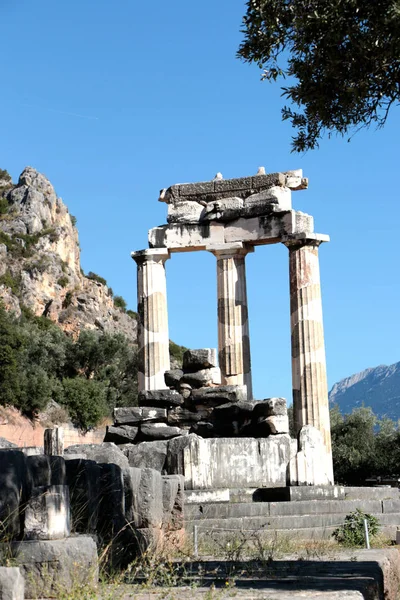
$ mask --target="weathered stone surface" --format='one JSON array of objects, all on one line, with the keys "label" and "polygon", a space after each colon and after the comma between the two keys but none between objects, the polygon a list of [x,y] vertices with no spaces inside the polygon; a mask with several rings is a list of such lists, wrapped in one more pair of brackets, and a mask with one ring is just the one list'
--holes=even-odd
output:
[{"label": "weathered stone surface", "polygon": [[319,430],[310,425],[306,425],[300,430],[299,439],[299,450],[295,456],[290,460],[290,481],[292,485],[332,485],[332,474],[331,467],[332,461],[331,454],[327,453],[322,434]]},{"label": "weathered stone surface", "polygon": [[165,387],[164,376],[165,371],[170,369],[167,302],[166,278],[165,273],[165,262],[169,257],[169,252],[159,248],[157,249],[147,249],[130,254],[137,264],[138,328],[138,341],[139,349],[138,372],[138,388],[139,392],[146,390],[157,390]]},{"label": "weathered stone surface", "polygon": [[69,489],[68,485],[60,486],[45,486],[33,488],[25,510],[24,529],[24,538],[27,540],[54,540],[66,538],[70,535],[70,510]]},{"label": "weathered stone surface", "polygon": [[166,470],[168,474],[184,474],[184,467],[183,452],[186,447],[189,446],[199,439],[197,435],[193,434],[189,434],[189,435],[177,437],[168,442],[166,462]]},{"label": "weathered stone surface", "polygon": [[254,409],[254,417],[258,418],[259,417],[282,416],[287,416],[287,404],[285,398],[268,398],[264,400],[256,402]]},{"label": "weathered stone surface", "polygon": [[151,423],[141,425],[140,430],[141,435],[149,439],[160,440],[164,440],[168,439],[185,434],[179,427],[169,426],[163,423]]},{"label": "weathered stone surface", "polygon": [[23,577],[18,567],[0,567],[0,596],[1,600],[24,600],[24,592],[25,586]]},{"label": "weathered stone surface", "polygon": [[[194,435],[188,436],[188,445],[180,450],[180,461],[170,461],[177,471],[185,476],[185,489],[214,489],[286,486],[288,465],[295,450],[289,435],[284,434],[269,437],[265,439],[243,438],[230,438],[204,439]],[[172,472],[169,467],[167,472]]]},{"label": "weathered stone surface", "polygon": [[214,419],[226,422],[230,420],[236,419],[240,417],[244,419],[251,419],[253,412],[255,404],[251,402],[247,401],[241,401],[234,403],[231,402],[221,405],[214,408],[213,415]]},{"label": "weathered stone surface", "polygon": [[162,389],[160,390],[148,390],[140,392],[138,398],[138,402],[140,407],[150,407],[154,408],[155,406],[164,408],[168,408],[174,406],[181,406],[184,402],[183,398],[176,390]]},{"label": "weathered stone surface", "polygon": [[206,348],[202,349],[188,350],[183,354],[183,370],[185,373],[193,373],[199,370],[206,369],[217,366],[217,354],[216,349],[212,348]]},{"label": "weathered stone surface", "polygon": [[182,201],[184,202],[172,203],[168,204],[168,210],[167,223],[197,223],[201,221],[206,212],[204,206],[196,202],[190,201]]},{"label": "weathered stone surface", "polygon": [[247,218],[259,216],[267,214],[272,217],[272,211],[286,211],[292,209],[291,192],[289,188],[276,186],[252,195],[246,198],[242,215]]},{"label": "weathered stone surface", "polygon": [[204,249],[207,244],[214,243],[224,243],[224,224],[213,222],[202,224],[174,224],[157,227],[149,230],[148,239],[150,248],[158,248],[162,247],[172,249],[192,248],[193,250]]},{"label": "weathered stone surface", "polygon": [[3,437],[0,437],[0,449],[5,449],[18,448],[17,444],[14,443],[9,441]]},{"label": "weathered stone surface", "polygon": [[190,384],[194,388],[199,388],[204,386],[221,385],[221,373],[219,368],[215,367],[216,368],[203,369],[193,373],[187,373],[182,376],[181,382]]},{"label": "weathered stone surface", "polygon": [[267,417],[264,421],[258,422],[258,427],[264,423],[269,428],[269,433],[274,435],[279,434],[284,434],[289,433],[289,423],[288,416],[273,416]]},{"label": "weathered stone surface", "polygon": [[204,438],[209,438],[213,437],[217,435],[217,429],[214,423],[204,421],[200,421],[193,424],[191,428],[190,433],[195,434]]},{"label": "weathered stone surface", "polygon": [[130,467],[122,470],[124,487],[124,501],[125,511],[124,513],[126,521],[136,527],[140,527],[141,523],[139,511],[139,492],[140,482],[142,474],[142,469]]},{"label": "weathered stone surface", "polygon": [[175,504],[175,500],[178,493],[179,483],[178,476],[171,475],[173,476],[162,476],[162,492],[163,514],[163,527],[168,529],[170,524],[172,520],[172,514],[173,508]]},{"label": "weathered stone surface", "polygon": [[94,461],[84,459],[72,458],[66,461],[67,482],[69,486],[70,494],[71,520],[71,527],[73,532],[84,533],[95,533],[97,530],[99,509],[101,501],[102,488],[98,485],[101,478],[101,466]]},{"label": "weathered stone surface", "polygon": [[99,483],[100,501],[97,531],[103,541],[108,541],[113,540],[125,524],[124,508],[124,486],[122,468],[112,463],[108,464],[104,463],[99,465],[101,474]]},{"label": "weathered stone surface", "polygon": [[191,391],[194,404],[201,404],[205,405],[216,406],[230,402],[247,401],[247,388],[243,385],[223,385],[225,386],[211,387],[205,387]]},{"label": "weathered stone surface", "polygon": [[183,370],[179,369],[173,369],[165,372],[164,376],[165,382],[168,387],[177,387],[183,375]]},{"label": "weathered stone surface", "polygon": [[163,499],[162,478],[160,473],[155,470],[146,468],[141,470],[141,475],[138,494],[138,509],[139,513],[140,527],[145,528],[153,528],[151,527],[161,528],[163,520]]},{"label": "weathered stone surface", "polygon": [[112,442],[104,442],[101,444],[85,444],[69,446],[65,451],[65,454],[73,455],[74,454],[84,455],[87,459],[96,461],[98,463],[113,463],[120,466],[122,468],[129,466],[128,460],[122,451]]},{"label": "weathered stone surface", "polygon": [[20,503],[25,499],[27,484],[26,458],[22,452],[12,449],[2,449],[0,452],[0,520],[2,523],[2,534],[9,539],[13,539],[19,536],[20,532]]},{"label": "weathered stone surface", "polygon": [[227,222],[228,221],[240,217],[243,210],[243,199],[238,197],[233,196],[233,197],[224,198],[208,203],[205,209],[205,214],[202,215],[202,220]]},{"label": "weathered stone surface", "polygon": [[177,407],[168,411],[168,417],[167,421],[169,425],[190,424],[202,420],[203,416],[202,412],[200,412],[181,407]]},{"label": "weathered stone surface", "polygon": [[182,382],[182,383],[179,384],[179,392],[185,400],[189,399],[191,396],[192,391],[192,387],[190,384]]},{"label": "weathered stone surface", "polygon": [[115,425],[134,425],[146,421],[161,421],[166,419],[166,413],[165,409],[156,407],[122,407],[114,409],[114,419]]},{"label": "weathered stone surface", "polygon": [[54,455],[63,456],[64,450],[64,430],[60,427],[56,427],[58,428],[46,429],[44,433],[44,454],[51,456]]},{"label": "weathered stone surface", "polygon": [[160,440],[161,441],[146,442],[142,442],[136,445],[130,447],[127,451],[128,462],[131,467],[140,468],[150,468],[161,472],[164,468],[167,455],[167,446],[168,442]]},{"label": "weathered stone surface", "polygon": [[66,470],[64,458],[60,456],[32,455],[26,456],[26,463],[28,479],[28,485],[30,489],[35,487],[55,485],[66,485]]},{"label": "weathered stone surface", "polygon": [[80,536],[67,538],[62,540],[13,542],[6,544],[0,544],[0,555],[11,555],[14,563],[19,567],[25,582],[25,598],[60,598],[70,593],[72,589],[84,586],[97,586],[98,580],[98,560],[96,543],[90,536]]},{"label": "weathered stone surface", "polygon": [[122,425],[117,427],[113,426],[108,426],[106,432],[104,440],[106,442],[113,442],[116,444],[121,444],[133,442],[137,436],[139,429],[140,428],[128,425]]}]

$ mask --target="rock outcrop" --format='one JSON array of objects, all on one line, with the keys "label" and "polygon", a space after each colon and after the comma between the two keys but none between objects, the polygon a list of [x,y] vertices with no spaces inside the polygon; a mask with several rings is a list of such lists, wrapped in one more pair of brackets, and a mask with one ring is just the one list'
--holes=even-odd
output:
[{"label": "rock outcrop", "polygon": [[29,166],[21,174],[17,185],[13,185],[10,179],[1,172],[0,201],[0,296],[6,308],[19,316],[22,306],[29,308],[34,314],[47,316],[68,333],[76,337],[83,328],[95,329],[111,333],[121,333],[136,342],[136,320],[114,305],[112,293],[105,283],[86,277],[81,270],[78,234],[73,217],[46,177]]}]

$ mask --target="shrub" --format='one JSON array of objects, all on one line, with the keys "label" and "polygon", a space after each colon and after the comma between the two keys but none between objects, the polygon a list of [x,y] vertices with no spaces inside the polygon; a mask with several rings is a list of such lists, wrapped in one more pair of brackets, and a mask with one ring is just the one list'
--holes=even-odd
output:
[{"label": "shrub", "polygon": [[137,318],[137,313],[134,311],[130,309],[129,308],[126,312],[126,313],[130,318],[135,319]]},{"label": "shrub", "polygon": [[7,170],[0,169],[0,180],[4,180],[11,183],[11,177],[7,171]]},{"label": "shrub", "polygon": [[376,536],[380,528],[379,522],[377,518],[358,509],[346,515],[344,524],[335,530],[332,535],[338,542],[346,546],[354,547],[355,546],[364,546],[365,542],[364,529],[364,520],[367,520],[370,538]]},{"label": "shrub", "polygon": [[69,281],[68,277],[65,275],[64,275],[58,279],[57,284],[64,288],[68,285]]},{"label": "shrub", "polygon": [[4,197],[0,197],[0,215],[3,215],[7,213],[8,211],[8,202],[6,198]]},{"label": "shrub", "polygon": [[72,379],[68,378],[63,380],[64,396],[63,402],[67,409],[73,423],[80,428],[86,430],[96,426],[108,412],[106,401],[106,390],[104,384],[101,382],[78,377]]},{"label": "shrub", "polygon": [[171,340],[169,342],[169,352],[171,357],[172,357],[181,364],[182,364],[183,359],[183,355],[187,348],[183,346],[180,346]]},{"label": "shrub", "polygon": [[68,308],[71,304],[73,295],[71,291],[68,291],[65,296],[64,300],[62,304],[62,308],[64,309]]},{"label": "shrub", "polygon": [[107,281],[102,277],[95,273],[91,271],[90,270],[86,277],[91,280],[95,281],[103,285],[107,285]]},{"label": "shrub", "polygon": [[125,312],[127,307],[127,304],[125,300],[122,296],[115,296],[114,299],[114,305],[115,307],[120,309]]},{"label": "shrub", "polygon": [[75,216],[71,215],[70,214],[70,219],[73,226],[75,227],[77,223],[77,218]]},{"label": "shrub", "polygon": [[5,285],[5,286],[10,288],[12,291],[14,295],[18,296],[20,292],[20,277],[14,277],[11,273],[10,271],[6,271],[6,273],[1,276],[0,279],[0,285]]}]

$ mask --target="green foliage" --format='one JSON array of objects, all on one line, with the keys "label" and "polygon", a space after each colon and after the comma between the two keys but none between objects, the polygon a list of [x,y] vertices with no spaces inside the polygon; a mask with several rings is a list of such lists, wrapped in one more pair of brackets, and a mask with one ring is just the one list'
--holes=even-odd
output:
[{"label": "green foliage", "polygon": [[20,292],[20,286],[21,282],[20,277],[16,277],[12,275],[10,271],[6,271],[1,277],[0,275],[0,285],[5,285],[5,286],[10,288],[12,291],[14,295],[18,296]]},{"label": "green foliage", "polygon": [[115,307],[120,309],[125,312],[127,307],[127,303],[123,297],[121,296],[115,296],[114,299],[114,305]]},{"label": "green foliage", "polygon": [[171,340],[169,340],[169,352],[171,357],[178,361],[181,366],[183,359],[183,355],[187,348],[183,346],[181,346],[175,343]]},{"label": "green foliage", "polygon": [[67,292],[64,299],[62,304],[62,308],[65,309],[69,307],[71,305],[72,301],[73,295],[71,291],[67,291]]},{"label": "green foliage", "polygon": [[73,226],[75,227],[77,223],[77,218],[75,216],[71,215],[70,214],[70,219]]},{"label": "green foliage", "polygon": [[57,241],[59,236],[54,228],[45,228],[39,232],[32,234],[15,234],[12,236],[0,231],[0,243],[4,243],[7,247],[8,250],[14,258],[28,258],[32,256],[34,252],[34,248],[42,237],[49,237],[50,241],[53,242]]},{"label": "green foliage", "polygon": [[354,127],[361,128],[374,124],[384,126],[391,106],[400,100],[400,4],[399,0],[332,0],[328,2],[324,0],[248,0],[246,14],[243,20],[244,40],[240,46],[238,56],[244,60],[258,65],[263,71],[262,80],[275,81],[280,77],[289,77],[289,85],[283,88],[283,94],[296,108],[283,107],[282,114],[284,120],[290,120],[297,133],[293,140],[293,150],[300,152],[318,147],[318,141],[326,131],[330,135],[334,132],[344,135]]},{"label": "green foliage", "polygon": [[57,281],[57,284],[64,288],[68,285],[69,281],[69,279],[66,275],[62,275]]},{"label": "green foliage", "polygon": [[371,539],[379,533],[380,525],[377,518],[358,509],[346,515],[344,524],[335,530],[332,535],[338,542],[346,546],[353,547],[365,546],[364,525],[364,520],[367,520],[370,539]]},{"label": "green foliage", "polygon": [[11,177],[8,172],[7,170],[0,169],[0,180],[4,180],[8,182],[11,182]]},{"label": "green foliage", "polygon": [[8,202],[8,200],[4,197],[0,197],[0,215],[4,215],[7,214],[9,205]]},{"label": "green foliage", "polygon": [[134,311],[130,309],[129,308],[126,312],[126,313],[130,318],[135,319],[137,318],[137,313]]},{"label": "green foliage", "polygon": [[95,281],[102,284],[103,285],[107,285],[107,281],[102,277],[95,273],[91,271],[90,270],[86,277],[91,280]]},{"label": "green foliage", "polygon": [[82,331],[79,337],[76,341],[66,335],[50,320],[43,317],[36,317],[29,309],[23,308],[21,317],[18,321],[0,305],[0,403],[15,406],[30,416],[45,408],[51,398],[68,409],[70,417],[75,424],[83,429],[88,429],[99,423],[105,416],[109,416],[115,406],[130,406],[136,404],[137,394],[137,352],[124,336],[103,334],[91,331]]},{"label": "green foliage", "polygon": [[106,393],[106,388],[102,382],[77,377],[73,379],[64,379],[62,383],[64,395],[63,402],[73,422],[79,427],[86,430],[97,425],[101,419],[107,414]]}]

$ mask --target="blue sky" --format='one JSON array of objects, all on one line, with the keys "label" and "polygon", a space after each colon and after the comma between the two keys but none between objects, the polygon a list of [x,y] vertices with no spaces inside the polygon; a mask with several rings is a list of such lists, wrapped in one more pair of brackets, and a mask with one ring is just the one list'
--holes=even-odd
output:
[{"label": "blue sky", "polygon": [[[294,208],[314,215],[316,232],[331,234],[331,243],[321,246],[320,254],[329,384],[367,367],[399,361],[399,199],[399,138],[400,110],[395,109],[384,130],[361,131],[348,143],[343,138],[323,139],[320,149],[302,156],[290,154],[291,126],[280,121],[280,86],[260,82],[258,68],[241,63],[234,57],[241,38],[240,29],[245,1],[225,0],[189,3],[182,0],[143,2],[131,0],[71,0],[66,3],[47,0],[0,0],[0,52],[2,57],[0,107],[0,168],[7,168],[15,180],[27,164],[46,174],[78,220],[84,270],[104,275],[115,292],[124,296],[132,309],[136,307],[136,271],[129,251],[147,247],[147,230],[166,221],[166,205],[157,202],[159,189],[178,182],[209,180],[220,170],[225,178],[251,175],[263,164],[268,172],[302,168],[310,180],[309,190],[293,194]],[[258,248],[247,260],[251,342],[255,393],[258,398],[291,395],[289,310],[287,249],[282,246]],[[174,255],[167,263],[170,337],[178,343],[192,347],[217,346],[215,258],[205,253]]]}]

